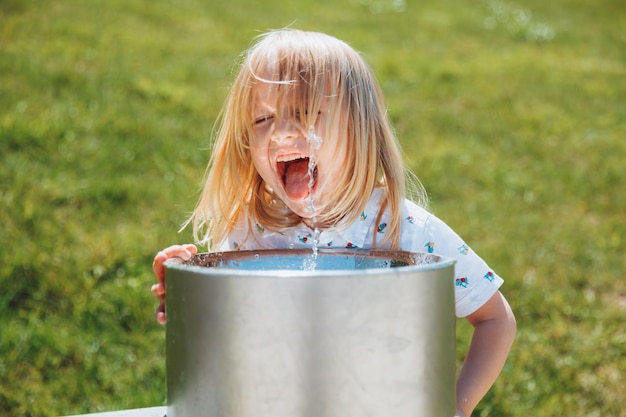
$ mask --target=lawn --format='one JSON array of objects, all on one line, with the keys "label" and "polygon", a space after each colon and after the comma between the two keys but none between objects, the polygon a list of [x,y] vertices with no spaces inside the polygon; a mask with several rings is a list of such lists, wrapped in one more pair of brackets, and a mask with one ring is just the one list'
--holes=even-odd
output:
[{"label": "lawn", "polygon": [[[626,7],[622,0],[489,1],[323,0],[312,2],[233,0],[227,2],[122,0],[0,0],[0,308],[0,414],[11,416],[53,416],[162,405],[165,401],[165,331],[153,319],[151,259],[158,250],[173,243],[192,241],[190,230],[177,231],[194,204],[208,156],[213,123],[230,84],[239,54],[260,31],[288,26],[331,33],[360,50],[377,74],[408,164],[415,170],[431,195],[431,209],[462,235],[506,280],[502,288],[518,318],[518,337],[502,375],[473,416],[624,416],[626,361],[626,241]],[[466,323],[458,321],[458,359],[461,363],[471,333]]]}]

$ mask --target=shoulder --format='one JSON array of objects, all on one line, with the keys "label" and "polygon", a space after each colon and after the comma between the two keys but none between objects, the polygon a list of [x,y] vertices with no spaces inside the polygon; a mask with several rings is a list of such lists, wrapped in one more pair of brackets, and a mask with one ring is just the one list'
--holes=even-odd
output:
[{"label": "shoulder", "polygon": [[402,212],[402,217],[401,221],[405,223],[414,227],[425,227],[429,223],[430,219],[435,216],[425,208],[406,198],[403,203]]},{"label": "shoulder", "polygon": [[[402,240],[404,250],[427,252],[432,253],[455,260],[455,288],[456,312],[459,317],[463,317],[475,311],[481,306],[496,292],[503,282],[502,278],[491,269],[487,264],[450,226],[433,214],[413,203],[409,202],[405,204],[409,213],[413,213],[414,223],[419,226],[412,229],[407,227],[403,228]],[[405,241],[408,246],[404,246]]]}]

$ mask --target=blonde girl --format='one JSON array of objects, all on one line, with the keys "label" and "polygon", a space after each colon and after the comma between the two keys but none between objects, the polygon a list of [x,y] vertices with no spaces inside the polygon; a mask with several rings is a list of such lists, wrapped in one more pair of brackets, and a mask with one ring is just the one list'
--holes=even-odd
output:
[{"label": "blonde girl", "polygon": [[[287,29],[263,34],[246,53],[222,112],[201,196],[187,224],[192,225],[196,241],[210,251],[296,247],[385,248],[412,251],[428,251],[456,259],[456,316],[465,317],[475,328],[473,339],[457,383],[457,416],[468,416],[496,379],[508,355],[516,329],[515,319],[506,300],[499,290],[503,281],[448,226],[425,209],[425,194],[419,182],[403,164],[400,149],[388,119],[381,90],[370,69],[358,53],[345,43],[325,34]],[[151,290],[161,302],[156,314],[158,322],[165,323],[165,276],[163,261],[174,257],[189,259],[197,250],[195,245],[175,245],[157,253],[153,266],[158,282]]]}]

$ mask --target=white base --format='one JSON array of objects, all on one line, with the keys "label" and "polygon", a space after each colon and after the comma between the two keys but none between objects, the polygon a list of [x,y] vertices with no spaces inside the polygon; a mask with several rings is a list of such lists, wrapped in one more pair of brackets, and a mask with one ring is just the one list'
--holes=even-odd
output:
[{"label": "white base", "polygon": [[89,416],[96,417],[166,417],[166,406],[160,407],[154,407],[138,409],[126,410],[115,411],[98,413],[77,415],[75,416],[67,416],[70,417],[85,417]]}]

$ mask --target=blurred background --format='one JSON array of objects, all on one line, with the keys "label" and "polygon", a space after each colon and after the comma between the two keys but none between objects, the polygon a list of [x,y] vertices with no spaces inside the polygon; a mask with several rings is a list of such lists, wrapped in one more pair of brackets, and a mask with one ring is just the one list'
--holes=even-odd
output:
[{"label": "blurred background", "polygon": [[[192,0],[0,0],[0,414],[12,416],[54,416],[163,405],[165,401],[165,329],[152,319],[156,303],[150,293],[152,256],[163,247],[192,240],[189,230],[177,231],[195,204],[208,156],[213,123],[230,85],[241,52],[264,30],[287,27],[326,32],[349,42],[371,64],[386,94],[389,111],[409,163],[430,192],[432,210],[449,224],[507,281],[502,288],[518,318],[518,337],[504,371],[473,416],[625,416],[626,328],[625,240],[626,236],[626,4],[621,0],[530,0],[517,3],[506,0],[319,0],[312,2],[233,0],[224,2]],[[470,338],[468,324],[458,321],[457,362],[461,364]]]}]

